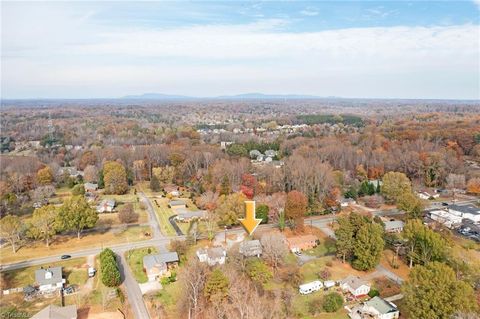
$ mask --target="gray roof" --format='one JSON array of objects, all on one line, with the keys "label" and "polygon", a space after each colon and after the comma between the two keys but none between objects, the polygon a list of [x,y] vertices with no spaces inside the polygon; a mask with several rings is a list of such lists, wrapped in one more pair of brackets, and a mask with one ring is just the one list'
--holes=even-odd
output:
[{"label": "gray roof", "polygon": [[392,221],[386,221],[384,222],[385,226],[385,230],[396,229],[405,227],[404,226],[404,222],[399,220],[396,220]]},{"label": "gray roof", "polygon": [[198,217],[196,218],[201,218],[205,216],[205,211],[201,210],[197,210],[193,211],[186,209],[182,208],[178,208],[177,211],[178,214],[177,215],[178,217],[184,219],[188,219]]},{"label": "gray roof", "polygon": [[366,285],[366,283],[358,277],[351,275],[341,281],[341,284],[348,284],[351,288],[356,289],[357,289],[363,285]]},{"label": "gray roof", "polygon": [[383,299],[377,296],[370,300],[365,302],[365,304],[376,309],[380,314],[387,314],[389,313],[398,311],[398,310],[394,305]]},{"label": "gray roof", "polygon": [[462,213],[466,213],[474,215],[480,215],[480,208],[476,207],[473,205],[463,205],[465,206],[459,205],[449,205],[448,208],[449,209],[461,212]]},{"label": "gray roof", "polygon": [[172,200],[171,202],[170,200],[168,204],[171,206],[177,206],[186,205],[186,202],[182,200]]},{"label": "gray roof", "polygon": [[177,252],[166,252],[168,253],[163,253],[152,255],[148,255],[144,256],[143,261],[144,268],[148,269],[152,268],[156,265],[164,263],[174,262],[178,262],[179,260]]},{"label": "gray roof", "polygon": [[259,240],[250,240],[248,241],[244,241],[240,243],[240,245],[239,249],[240,253],[245,255],[248,256],[253,256],[257,255],[262,254],[262,246]]},{"label": "gray roof", "polygon": [[221,247],[213,247],[211,248],[201,248],[197,250],[197,254],[207,254],[208,258],[213,259],[220,258],[225,256],[225,250]]},{"label": "gray roof", "polygon": [[30,318],[33,319],[76,319],[77,317],[77,309],[76,305],[71,305],[63,307],[54,305],[49,305]]},{"label": "gray roof", "polygon": [[[51,267],[53,268],[37,269],[35,272],[35,281],[40,285],[56,284],[60,282],[62,282],[62,267]],[[51,276],[50,278],[46,278],[48,275],[49,272]]]}]

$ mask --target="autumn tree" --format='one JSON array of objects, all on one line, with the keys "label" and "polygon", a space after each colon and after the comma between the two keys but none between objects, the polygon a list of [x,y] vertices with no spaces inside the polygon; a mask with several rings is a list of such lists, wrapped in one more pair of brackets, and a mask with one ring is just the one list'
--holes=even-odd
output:
[{"label": "autumn tree", "polygon": [[19,241],[22,228],[22,224],[19,217],[15,215],[8,215],[0,219],[0,229],[1,237],[4,238],[11,244],[13,252],[16,253],[16,245]]},{"label": "autumn tree", "polygon": [[58,210],[55,206],[51,205],[47,205],[40,208],[35,209],[33,213],[32,220],[32,224],[37,230],[41,238],[45,239],[46,246],[49,247],[50,241],[52,237],[56,234],[57,230],[56,220],[57,218]]},{"label": "autumn tree", "polygon": [[248,260],[247,259],[246,268],[246,272],[247,274],[254,282],[263,284],[268,282],[269,280],[273,278],[273,274],[271,270],[261,259],[257,258],[252,258]]},{"label": "autumn tree", "polygon": [[478,178],[473,178],[468,181],[467,188],[467,192],[472,194],[479,195],[480,193],[480,178],[476,177]]},{"label": "autumn tree", "polygon": [[115,161],[109,161],[104,164],[103,169],[105,188],[106,193],[111,194],[125,194],[128,189],[127,178],[127,174],[125,169],[123,165]]},{"label": "autumn tree", "polygon": [[431,262],[424,266],[415,266],[409,275],[409,279],[402,285],[402,290],[406,307],[411,318],[449,318],[455,313],[461,311],[466,312],[478,310],[478,306],[475,301],[474,290],[469,284],[456,278],[455,273],[452,268],[443,263],[437,262]]},{"label": "autumn tree", "polygon": [[407,176],[403,173],[397,172],[389,172],[384,175],[382,180],[383,182],[381,190],[386,199],[392,202],[396,202],[402,196],[407,193],[411,193],[412,191],[411,187],[411,183]]},{"label": "autumn tree", "polygon": [[304,230],[304,217],[307,211],[307,207],[308,203],[307,199],[305,195],[298,191],[290,191],[287,195],[285,206],[285,215],[288,219],[293,220],[296,228],[300,231]]},{"label": "autumn tree", "polygon": [[81,156],[80,161],[79,159],[78,167],[80,170],[84,170],[88,165],[95,165],[97,160],[97,159],[95,155],[92,151],[85,151]]},{"label": "autumn tree", "polygon": [[59,210],[57,217],[57,223],[62,230],[69,230],[77,232],[77,238],[80,239],[81,234],[84,229],[94,227],[99,217],[95,210],[91,208],[86,199],[82,196],[73,196],[65,201]]},{"label": "autumn tree", "polygon": [[420,218],[424,209],[424,204],[422,200],[412,192],[407,192],[401,195],[400,195],[397,201],[397,207],[401,210],[405,211],[408,215],[409,218]]},{"label": "autumn tree", "polygon": [[93,165],[87,165],[84,170],[84,181],[87,182],[96,183],[98,180],[98,175],[99,173],[97,168]]},{"label": "autumn tree", "polygon": [[132,223],[138,221],[139,216],[134,210],[133,204],[129,203],[127,203],[120,209],[118,214],[118,218],[121,223]]},{"label": "autumn tree", "polygon": [[55,194],[55,187],[51,185],[47,185],[43,186],[39,186],[34,190],[32,195],[32,199],[36,202],[42,203],[47,200]]},{"label": "autumn tree", "polygon": [[245,202],[247,199],[243,193],[235,193],[228,195],[223,195],[219,197],[217,206],[214,212],[218,217],[220,224],[225,225],[233,225],[238,223],[238,219],[243,217],[245,214]]},{"label": "autumn tree", "polygon": [[38,171],[37,174],[37,182],[41,185],[47,185],[52,184],[53,180],[53,173],[50,167],[46,166]]}]

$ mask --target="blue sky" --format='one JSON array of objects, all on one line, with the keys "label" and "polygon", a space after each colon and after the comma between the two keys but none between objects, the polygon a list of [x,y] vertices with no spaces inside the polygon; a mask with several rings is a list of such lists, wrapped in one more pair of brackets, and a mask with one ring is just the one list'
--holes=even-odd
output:
[{"label": "blue sky", "polygon": [[2,1],[2,98],[36,98],[40,97],[79,98],[113,97],[150,92],[204,96],[235,94],[248,92],[309,94],[324,96],[398,98],[433,98],[480,99],[480,1],[417,1],[243,2],[235,1],[215,2],[8,2]]}]

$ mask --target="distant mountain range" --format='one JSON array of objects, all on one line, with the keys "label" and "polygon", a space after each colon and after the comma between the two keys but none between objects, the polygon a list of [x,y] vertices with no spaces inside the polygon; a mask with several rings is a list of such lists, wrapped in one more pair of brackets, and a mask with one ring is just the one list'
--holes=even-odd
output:
[{"label": "distant mountain range", "polygon": [[[141,95],[130,95],[122,97],[122,99],[152,100],[167,100],[190,99],[317,99],[322,97],[310,95],[283,94],[272,94],[254,93],[250,93],[234,95],[230,95],[210,97],[195,97],[180,95],[176,95],[153,93],[146,93]],[[328,98],[334,98],[333,96]]]}]

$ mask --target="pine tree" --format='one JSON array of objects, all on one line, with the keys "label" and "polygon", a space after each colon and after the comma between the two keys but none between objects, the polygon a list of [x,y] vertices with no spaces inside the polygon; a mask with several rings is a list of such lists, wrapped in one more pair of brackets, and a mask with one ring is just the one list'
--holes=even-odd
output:
[{"label": "pine tree", "polygon": [[150,180],[150,189],[155,192],[159,192],[161,188],[160,182],[158,178],[155,174],[152,174],[152,176]]}]

